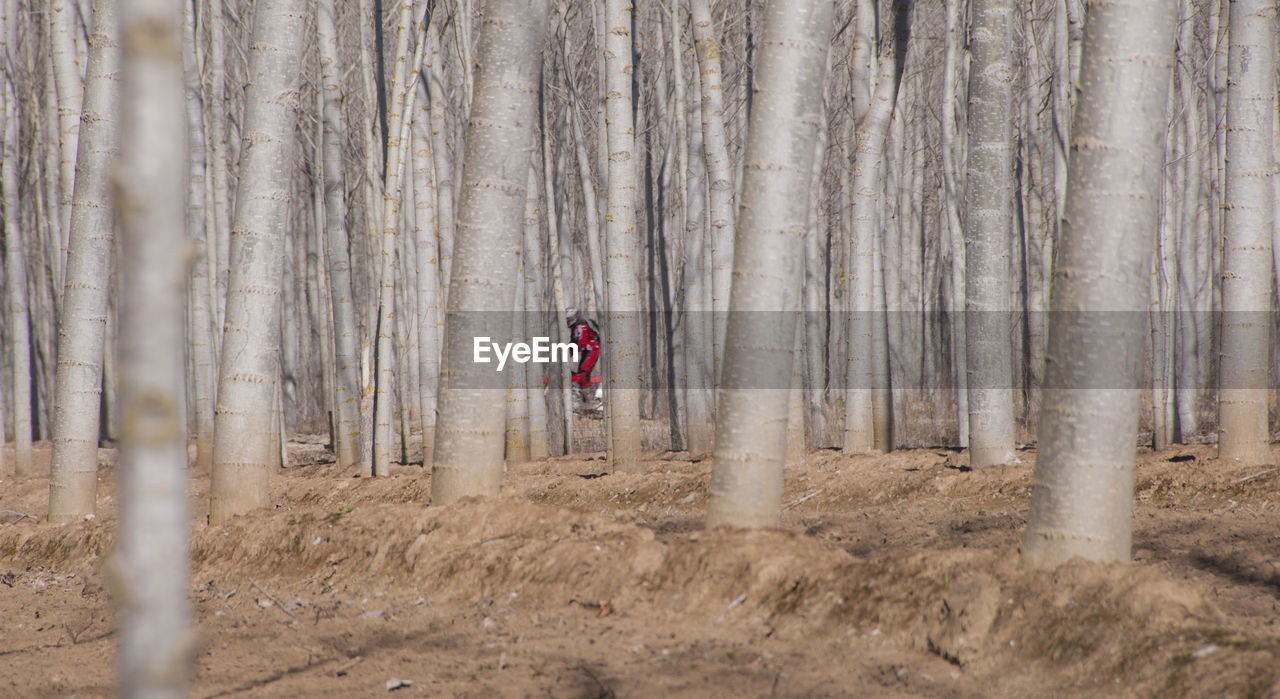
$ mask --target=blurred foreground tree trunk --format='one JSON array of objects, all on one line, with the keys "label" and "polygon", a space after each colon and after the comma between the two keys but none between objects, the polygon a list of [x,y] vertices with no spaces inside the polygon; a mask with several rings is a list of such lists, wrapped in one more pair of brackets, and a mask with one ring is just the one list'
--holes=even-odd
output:
[{"label": "blurred foreground tree trunk", "polygon": [[121,411],[119,560],[116,569],[121,611],[121,633],[119,641],[119,688],[124,697],[180,697],[186,695],[196,649],[187,590],[189,512],[187,504],[187,440],[185,412],[184,348],[187,276],[187,242],[185,232],[185,110],[179,5],[165,0],[125,0],[121,5],[123,102],[120,175],[117,195],[121,215],[120,394]]}]

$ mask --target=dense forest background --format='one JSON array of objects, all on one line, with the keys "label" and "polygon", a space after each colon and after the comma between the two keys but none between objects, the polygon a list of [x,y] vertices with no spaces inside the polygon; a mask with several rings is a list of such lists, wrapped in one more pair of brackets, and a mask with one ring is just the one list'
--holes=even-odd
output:
[{"label": "dense forest background", "polygon": [[[352,339],[369,432],[369,388],[376,384],[381,285],[391,281],[394,303],[394,459],[421,461],[420,435],[441,366],[422,326],[443,327],[483,4],[469,0],[404,3],[322,1],[304,4],[302,60],[296,65],[296,117],[283,250],[277,412],[282,432],[338,432],[343,401],[341,337]],[[850,374],[852,310],[878,310],[874,386],[893,432],[881,434],[879,447],[964,443],[964,228],[971,19],[967,2],[883,3],[843,0],[836,5],[804,252],[802,375],[808,445],[819,448],[843,443],[845,388],[868,388]],[[721,334],[708,312],[726,309],[728,276],[761,28],[762,2],[637,2],[631,25],[638,280],[645,327],[641,360],[642,417],[670,422],[670,448],[704,448]],[[77,150],[93,132],[81,115],[92,94],[93,9],[89,0],[8,1],[3,19],[5,297],[0,382],[6,438],[50,438],[65,290],[75,285],[67,252],[72,233]],[[1182,1],[1168,113],[1158,244],[1152,286],[1143,428],[1158,441],[1203,439],[1215,429],[1223,248],[1227,2]],[[538,145],[530,160],[523,285],[510,306],[534,312],[527,333],[561,337],[563,311],[576,306],[599,318],[606,308],[604,234],[608,202],[603,5],[569,2],[552,10],[540,69]],[[1004,76],[1012,90],[1014,225],[1007,241],[1009,353],[1020,442],[1034,441],[1045,355],[1047,298],[1065,199],[1072,110],[1077,98],[1083,16],[1081,2],[1012,2],[1012,59]],[[230,270],[232,226],[246,130],[245,99],[256,2],[198,0],[185,11],[191,260],[189,412],[193,435],[211,418]],[[560,397],[532,373],[513,387],[510,449],[562,454],[570,443]],[[116,295],[111,286],[102,366],[101,435],[114,437]],[[407,139],[389,131],[397,117],[397,80],[408,76]],[[333,278],[349,270],[353,313],[336,312]],[[866,258],[875,286],[863,307],[854,270]],[[884,153],[877,177],[861,179],[871,149]],[[90,261],[113,268],[108,251]]]}]

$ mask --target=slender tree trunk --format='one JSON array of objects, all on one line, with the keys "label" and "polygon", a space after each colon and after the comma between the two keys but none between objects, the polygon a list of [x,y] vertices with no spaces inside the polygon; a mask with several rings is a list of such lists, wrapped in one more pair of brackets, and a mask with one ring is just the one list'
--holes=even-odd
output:
[{"label": "slender tree trunk", "polygon": [[184,67],[187,164],[189,183],[187,190],[186,225],[192,256],[187,289],[188,299],[188,335],[191,377],[188,383],[192,389],[190,403],[194,409],[195,437],[197,452],[195,467],[198,473],[208,474],[212,464],[214,435],[214,391],[216,378],[213,291],[207,263],[209,240],[206,225],[207,151],[201,102],[200,66],[195,50],[197,43],[194,6],[186,2],[183,13],[183,43],[182,50]]},{"label": "slender tree trunk", "polygon": [[393,439],[393,383],[395,379],[396,358],[393,347],[396,320],[395,305],[395,259],[398,248],[398,233],[401,221],[401,187],[406,156],[410,146],[410,116],[417,91],[409,87],[416,82],[426,43],[421,41],[411,58],[409,52],[409,36],[413,29],[413,0],[403,0],[397,35],[396,64],[392,78],[387,147],[386,179],[383,188],[383,199],[379,317],[377,324],[377,383],[375,403],[374,476],[389,476]]},{"label": "slender tree trunk", "polygon": [[279,431],[271,417],[273,394],[279,373],[281,272],[295,140],[295,108],[306,16],[304,0],[282,0],[259,6],[255,13],[246,102],[245,132],[232,238],[231,264],[215,424],[215,449],[211,485],[211,524],[267,505],[269,476],[280,455],[272,449]]},{"label": "slender tree trunk", "polygon": [[100,402],[111,260],[114,256],[114,213],[109,174],[117,147],[116,124],[119,106],[118,86],[120,58],[114,1],[98,0],[94,4],[94,41],[90,59],[76,171],[76,202],[72,214],[66,285],[59,327],[54,433],[50,488],[50,522],[69,522],[95,513],[96,505]]},{"label": "slender tree trunk", "polygon": [[[555,312],[553,326],[560,329],[554,338],[565,332],[559,320],[564,318],[568,309],[567,288],[573,286],[569,280],[572,271],[571,248],[569,238],[560,234],[554,185],[554,166],[552,158],[552,135],[549,131],[546,98],[546,77],[544,72],[540,91],[539,106],[541,145],[543,162],[543,179],[546,205],[549,251],[552,261],[550,272],[550,279]],[[561,366],[558,382],[564,433],[561,453],[567,455],[572,451],[573,437],[573,421],[571,376],[576,367],[565,361]]]},{"label": "slender tree trunk", "polygon": [[185,141],[181,9],[168,0],[126,0],[121,6],[123,112],[119,198],[121,218],[121,392],[119,565],[113,569],[120,575],[121,631],[119,646],[120,688],[123,696],[185,697],[195,658],[196,641],[187,594],[188,528],[184,342],[187,240],[184,230],[184,170],[188,149]]},{"label": "slender tree trunk", "polygon": [[885,38],[878,62],[879,74],[869,110],[857,127],[857,142],[853,188],[851,266],[852,273],[849,332],[849,349],[847,353],[845,419],[843,449],[846,454],[868,453],[877,447],[873,405],[874,389],[887,390],[874,382],[875,363],[874,356],[876,325],[884,325],[883,308],[875,304],[876,252],[876,217],[884,187],[881,175],[887,137],[896,102],[909,35],[911,9],[909,0],[894,0],[894,36]]},{"label": "slender tree trunk", "polygon": [[446,300],[449,286],[455,225],[454,173],[448,136],[449,128],[445,110],[447,105],[447,85],[444,80],[443,61],[440,56],[440,22],[429,22],[427,32],[428,52],[431,57],[427,83],[430,102],[432,155],[435,167],[435,182],[438,213],[439,266],[441,297],[442,303]]},{"label": "slender tree trunk", "polygon": [[970,427],[966,353],[967,337],[964,288],[966,263],[963,226],[960,211],[960,189],[955,162],[958,133],[955,94],[955,78],[958,72],[959,53],[964,34],[960,26],[960,12],[964,0],[947,0],[947,33],[943,80],[941,142],[941,156],[945,197],[944,205],[946,216],[950,258],[950,286],[952,297],[948,311],[952,318],[952,348],[955,364],[954,369],[959,441],[961,447],[968,447]]},{"label": "slender tree trunk", "polygon": [[632,99],[633,78],[630,0],[606,0],[605,17],[607,28],[605,52],[608,128],[608,212],[605,237],[607,254],[606,285],[608,312],[604,328],[607,377],[606,408],[611,430],[611,450],[616,467],[621,471],[638,471],[641,467],[640,399],[641,305],[637,256],[638,238],[636,211],[636,187],[638,163],[635,141]]},{"label": "slender tree trunk", "polygon": [[965,260],[966,356],[969,415],[969,444],[971,468],[982,468],[1016,462],[1013,410],[1010,299],[1010,242],[1012,238],[1014,185],[1013,180],[1014,145],[1011,131],[1012,105],[1012,8],[1009,0],[972,0],[973,16],[969,89],[967,174],[965,192]]},{"label": "slender tree trunk", "polygon": [[437,231],[439,210],[436,206],[436,179],[429,127],[430,113],[426,101],[419,100],[412,128],[414,152],[412,161],[414,168],[415,239],[417,258],[418,352],[419,394],[422,407],[421,440],[424,466],[429,467],[434,456],[437,399],[440,369],[440,299],[439,250]]},{"label": "slender tree trunk", "polygon": [[207,0],[207,20],[209,27],[209,57],[207,68],[210,90],[207,104],[209,123],[210,168],[211,172],[213,226],[210,231],[209,264],[215,287],[214,308],[214,331],[216,339],[215,358],[220,361],[221,335],[224,324],[229,265],[231,230],[231,210],[228,166],[230,157],[228,142],[229,121],[227,117],[224,28],[225,24],[222,0]]},{"label": "slender tree trunk", "polygon": [[[1043,408],[1029,522],[1022,551],[1023,561],[1033,565],[1053,565],[1077,556],[1091,560],[1124,562],[1130,559],[1134,465],[1145,325],[1137,320],[1145,316],[1158,207],[1165,128],[1165,108],[1172,64],[1175,6],[1141,0],[1118,0],[1090,6],[1084,42],[1081,100],[1076,115],[1063,234],[1054,278]],[[1128,118],[1115,119],[1118,110],[1127,110]]]},{"label": "slender tree trunk", "polygon": [[699,67],[702,126],[709,194],[710,234],[706,244],[710,246],[713,331],[714,377],[722,376],[732,266],[734,258],[733,248],[735,229],[734,179],[728,150],[723,101],[721,47],[712,23],[709,0],[690,0],[694,37]]},{"label": "slender tree trunk", "polygon": [[324,221],[328,263],[327,267],[333,308],[334,357],[337,367],[335,428],[337,467],[345,470],[360,463],[359,434],[360,385],[356,313],[351,275],[342,149],[345,133],[341,111],[342,103],[333,0],[319,0],[317,7],[317,40],[320,56],[321,82],[324,104],[322,112],[323,131],[322,140],[324,191]]},{"label": "slender tree trunk", "polygon": [[1276,88],[1274,71],[1276,2],[1267,0],[1233,0],[1230,6],[1226,130],[1226,194],[1223,206],[1226,218],[1222,283],[1222,342],[1219,391],[1219,457],[1226,461],[1252,466],[1269,463],[1267,399],[1272,270],[1271,231],[1275,203],[1272,190],[1272,118]]},{"label": "slender tree trunk", "polygon": [[76,52],[74,35],[77,31],[75,12],[70,0],[53,0],[48,8],[51,19],[51,47],[54,81],[57,91],[57,126],[61,146],[60,153],[58,218],[60,239],[67,240],[69,235],[77,157],[77,150],[83,95],[82,77],[76,63]]},{"label": "slender tree trunk", "polygon": [[488,0],[481,38],[474,106],[466,140],[462,193],[446,327],[446,375],[441,395],[432,487],[432,504],[443,505],[468,495],[497,496],[503,472],[504,379],[492,365],[472,362],[475,338],[488,335],[499,341],[510,331],[492,323],[493,310],[509,307],[518,270],[525,187],[537,113],[537,81],[548,11],[547,0]]},{"label": "slender tree trunk", "polygon": [[767,8],[746,162],[741,223],[738,230],[724,374],[719,403],[707,526],[777,527],[780,516],[790,390],[801,287],[801,266],[816,129],[821,120],[823,86],[833,5],[825,0],[772,0]]},{"label": "slender tree trunk", "polygon": [[[538,168],[531,165],[526,193],[526,209],[523,246],[523,291],[525,302],[516,308],[522,318],[526,337],[541,334],[542,330],[545,277],[544,260],[549,248],[542,246],[540,221],[542,212],[538,204]],[[547,388],[544,382],[547,376],[545,365],[534,363],[524,364],[524,375],[520,383],[528,408],[526,440],[528,457],[533,460],[545,459],[549,454],[546,397]]]},{"label": "slender tree trunk", "polygon": [[19,200],[18,176],[19,160],[18,153],[19,125],[16,106],[16,95],[12,80],[9,76],[4,81],[3,89],[5,93],[3,159],[0,163],[0,185],[3,189],[5,258],[5,295],[7,300],[9,325],[6,329],[12,353],[12,398],[15,447],[14,474],[19,480],[35,476],[32,457],[31,342],[26,250]]},{"label": "slender tree trunk", "polygon": [[[685,220],[684,293],[685,301],[684,340],[687,431],[686,446],[692,455],[709,454],[713,448],[715,395],[712,308],[706,218],[706,169],[701,128],[690,125],[689,136],[688,183],[685,189],[687,199]],[[696,95],[700,83],[695,80],[690,84]]]}]

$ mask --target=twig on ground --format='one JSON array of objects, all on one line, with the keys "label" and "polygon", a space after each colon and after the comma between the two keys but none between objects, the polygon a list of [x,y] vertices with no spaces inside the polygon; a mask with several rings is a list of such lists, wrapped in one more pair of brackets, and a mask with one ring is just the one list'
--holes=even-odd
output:
[{"label": "twig on ground", "polygon": [[1251,481],[1280,470],[1280,467],[1274,467],[1259,472],[1249,476],[1247,476],[1236,481],[1236,484],[1242,484]]},{"label": "twig on ground", "polygon": [[292,619],[296,621],[296,616],[291,612],[281,603],[261,586],[253,579],[249,578],[250,582],[253,586],[256,589],[275,604],[275,606]]},{"label": "twig on ground", "polygon": [[815,497],[824,491],[821,488],[811,492],[785,505],[783,509],[790,509],[799,505]]},{"label": "twig on ground", "polygon": [[33,515],[26,513],[6,509],[4,510],[0,510],[0,515],[12,515],[17,517],[13,521],[8,523],[10,525],[15,524],[25,519],[29,519],[36,520],[37,518]]}]

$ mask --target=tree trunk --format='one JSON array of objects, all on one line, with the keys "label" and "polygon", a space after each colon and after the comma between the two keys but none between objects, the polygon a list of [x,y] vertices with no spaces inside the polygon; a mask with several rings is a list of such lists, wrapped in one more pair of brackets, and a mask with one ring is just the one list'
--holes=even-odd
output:
[{"label": "tree trunk", "polygon": [[1138,0],[1090,5],[1086,28],[1080,98],[1073,135],[1066,214],[1054,278],[1045,388],[1029,521],[1022,552],[1025,563],[1051,566],[1074,557],[1103,561],[1130,560],[1134,465],[1145,325],[1150,268],[1157,222],[1165,135],[1165,109],[1173,55],[1174,5]]},{"label": "tree trunk", "polygon": [[322,92],[324,96],[322,146],[324,189],[324,220],[330,290],[333,308],[333,331],[336,371],[335,451],[338,469],[348,469],[359,463],[359,424],[360,386],[356,312],[352,287],[342,149],[345,136],[335,25],[333,0],[319,0],[317,7],[317,41],[319,48]]},{"label": "tree trunk", "polygon": [[165,0],[129,0],[121,3],[121,34],[123,39],[121,160],[118,196],[121,225],[120,347],[121,391],[119,566],[112,567],[119,575],[116,599],[120,599],[119,686],[123,696],[181,697],[186,694],[195,659],[196,641],[187,594],[188,541],[187,442],[184,396],[187,253],[184,216],[186,143],[179,6]]},{"label": "tree trunk", "polygon": [[[380,287],[378,307],[376,362],[377,366],[377,384],[375,401],[374,476],[389,476],[393,441],[393,385],[395,378],[396,356],[393,348],[396,322],[395,266],[401,221],[401,188],[406,157],[410,146],[410,116],[417,91],[409,88],[417,79],[426,44],[421,40],[411,58],[409,52],[409,37],[413,30],[413,0],[403,0],[397,35],[396,62],[392,78],[383,198]],[[402,391],[401,401],[407,399]]]},{"label": "tree trunk", "polygon": [[116,123],[119,106],[118,88],[120,55],[114,1],[100,0],[94,3],[94,41],[90,59],[76,171],[76,203],[72,213],[66,285],[60,319],[49,512],[50,522],[69,522],[95,513],[96,504],[100,403],[110,272],[114,249],[114,219],[110,171],[117,146]]},{"label": "tree trunk", "polygon": [[[524,303],[516,307],[525,328],[525,337],[542,334],[544,321],[543,304],[545,297],[545,259],[549,249],[542,244],[540,220],[542,211],[539,205],[538,168],[531,165],[527,187],[523,247],[523,287]],[[518,386],[524,393],[528,412],[526,439],[528,458],[535,460],[545,459],[549,455],[548,432],[546,365],[531,362],[524,365],[524,375]]]},{"label": "tree trunk", "polygon": [[255,16],[249,66],[250,81],[246,92],[245,139],[235,210],[230,261],[231,265],[217,402],[214,463],[211,481],[211,524],[221,524],[229,518],[267,505],[269,475],[280,455],[272,450],[279,430],[271,418],[276,381],[279,375],[281,269],[293,170],[295,109],[306,15],[303,0],[282,0],[258,6]]},{"label": "tree trunk", "polygon": [[201,474],[208,474],[213,460],[214,426],[215,353],[216,333],[214,326],[213,289],[208,271],[209,232],[206,227],[207,149],[201,105],[200,66],[195,52],[196,34],[194,7],[185,2],[183,18],[183,50],[186,124],[189,183],[187,190],[186,225],[190,241],[192,259],[187,289],[188,299],[188,335],[192,392],[190,403],[194,409],[195,435],[197,454],[194,468]]},{"label": "tree trunk", "polygon": [[7,300],[9,324],[6,329],[11,348],[13,416],[15,446],[14,475],[18,480],[35,476],[32,457],[31,330],[27,275],[27,256],[21,217],[19,213],[18,154],[19,122],[17,118],[16,97],[13,81],[7,78],[4,82],[4,124],[3,159],[0,163],[0,186],[3,190],[5,262],[5,296]]},{"label": "tree trunk", "polygon": [[823,86],[833,5],[823,0],[773,0],[767,7],[746,162],[742,212],[735,251],[731,314],[717,421],[714,459],[707,526],[771,527],[779,525],[791,380],[801,286],[801,268],[816,129],[821,120]]},{"label": "tree trunk", "polygon": [[969,406],[967,385],[965,287],[965,249],[960,204],[960,191],[955,163],[957,134],[957,117],[955,95],[955,78],[958,72],[959,54],[963,36],[959,19],[963,0],[947,0],[947,34],[943,81],[941,139],[941,156],[948,244],[950,256],[950,275],[951,303],[947,310],[952,320],[951,329],[958,425],[959,445],[963,448],[969,446]]},{"label": "tree trunk", "polygon": [[710,234],[706,243],[710,248],[712,305],[708,310],[713,313],[713,327],[712,344],[714,360],[714,377],[722,376],[732,267],[734,259],[733,247],[735,234],[734,181],[727,142],[723,101],[721,46],[713,27],[708,0],[690,0],[694,37],[699,66],[702,126],[709,195]]},{"label": "tree trunk", "polygon": [[77,161],[77,151],[83,95],[82,79],[78,68],[74,34],[78,31],[73,7],[70,0],[53,0],[49,5],[53,77],[57,92],[57,123],[50,126],[57,126],[61,147],[60,152],[58,218],[59,236],[67,240],[70,228],[70,218],[73,206],[73,191]]},{"label": "tree trunk", "polygon": [[1219,458],[1248,467],[1269,463],[1267,396],[1272,273],[1271,230],[1275,204],[1271,190],[1272,164],[1272,119],[1275,90],[1274,60],[1275,2],[1267,0],[1233,0],[1230,6],[1226,130],[1226,195],[1223,204],[1226,220],[1222,282],[1222,341],[1219,392]]},{"label": "tree trunk", "polygon": [[474,339],[485,335],[501,342],[510,332],[509,322],[502,328],[504,315],[492,310],[509,308],[518,271],[525,189],[537,118],[537,81],[548,11],[547,0],[488,0],[480,42],[474,105],[466,139],[462,194],[448,303],[446,335],[446,375],[441,395],[432,487],[432,504],[441,505],[471,495],[495,497],[499,493],[503,469],[504,377],[492,365],[473,362]]},{"label": "tree trunk", "polygon": [[883,308],[875,304],[876,250],[876,217],[884,185],[881,180],[882,164],[890,123],[895,107],[909,36],[911,7],[909,0],[894,0],[894,35],[885,38],[878,62],[879,74],[869,110],[858,126],[853,189],[851,262],[849,344],[846,367],[845,417],[843,451],[847,454],[868,453],[877,447],[873,404],[873,388],[886,389],[874,384],[875,363],[873,355],[877,325],[884,325]]},{"label": "tree trunk", "polygon": [[617,469],[624,472],[639,470],[641,453],[640,406],[641,303],[637,257],[638,239],[636,212],[636,188],[638,161],[636,154],[632,100],[633,76],[630,0],[606,0],[605,15],[607,26],[605,51],[608,129],[608,215],[606,219],[606,291],[608,307],[604,331],[606,362],[606,412],[610,425],[612,458]]},{"label": "tree trunk", "polygon": [[974,469],[1016,463],[1013,411],[1010,294],[1010,245],[1013,221],[1013,142],[1011,130],[1013,69],[1011,40],[1013,13],[1009,0],[973,0],[972,59],[969,76],[968,147],[965,198],[965,259],[966,357],[968,394],[970,466]]},{"label": "tree trunk", "polygon": [[440,301],[439,248],[437,232],[439,210],[436,205],[436,187],[435,166],[429,130],[430,113],[427,101],[419,100],[412,126],[414,179],[415,239],[417,274],[417,332],[419,372],[418,390],[422,413],[421,440],[424,467],[429,467],[434,456],[437,398],[440,369]]}]

